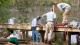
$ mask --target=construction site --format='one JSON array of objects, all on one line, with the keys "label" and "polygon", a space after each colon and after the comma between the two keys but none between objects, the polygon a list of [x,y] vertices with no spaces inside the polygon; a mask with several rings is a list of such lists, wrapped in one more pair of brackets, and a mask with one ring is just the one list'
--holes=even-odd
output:
[{"label": "construction site", "polygon": [[79,17],[80,13],[80,0],[0,0],[0,45],[80,45],[80,15]]}]

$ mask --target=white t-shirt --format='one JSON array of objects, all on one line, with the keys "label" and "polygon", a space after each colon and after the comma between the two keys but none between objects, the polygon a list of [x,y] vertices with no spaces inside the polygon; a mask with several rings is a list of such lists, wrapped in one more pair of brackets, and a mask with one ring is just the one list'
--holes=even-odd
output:
[{"label": "white t-shirt", "polygon": [[57,4],[57,6],[61,11],[65,11],[63,10],[67,7],[70,7],[71,9],[71,6],[69,4],[65,3],[61,3]]},{"label": "white t-shirt", "polygon": [[8,22],[8,24],[14,24],[14,19],[9,19]]},{"label": "white t-shirt", "polygon": [[32,21],[32,25],[31,23],[32,27],[38,26],[37,25],[37,19],[35,17]]},{"label": "white t-shirt", "polygon": [[42,16],[46,16],[47,17],[47,21],[46,19],[47,23],[49,21],[54,21],[54,20],[56,17],[56,13],[55,13],[51,11],[47,13]]},{"label": "white t-shirt", "polygon": [[9,39],[12,37],[14,37],[18,39],[22,39],[21,38],[19,34],[12,34],[8,37],[6,38]]}]

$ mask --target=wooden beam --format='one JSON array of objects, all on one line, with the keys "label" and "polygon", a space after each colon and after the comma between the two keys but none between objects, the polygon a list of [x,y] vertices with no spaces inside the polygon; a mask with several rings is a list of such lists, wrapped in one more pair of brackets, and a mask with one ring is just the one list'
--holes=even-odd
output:
[{"label": "wooden beam", "polygon": [[[57,28],[59,29],[55,31],[61,31],[59,32],[63,31],[62,32],[68,31],[66,32],[80,32],[80,30],[78,29],[66,28]],[[66,31],[66,29],[67,29],[67,30]]]},{"label": "wooden beam", "polygon": [[[0,28],[6,29],[5,28],[16,30],[16,29],[23,30],[31,30],[31,26],[32,25],[28,24],[24,23],[26,24],[13,24],[15,25],[7,24],[0,24]],[[66,32],[64,31],[71,32],[80,32],[80,30],[78,29],[69,28],[65,27],[61,28],[63,27],[55,27],[58,29],[55,31],[62,32]],[[37,30],[45,30],[45,26],[43,27],[37,27]]]}]

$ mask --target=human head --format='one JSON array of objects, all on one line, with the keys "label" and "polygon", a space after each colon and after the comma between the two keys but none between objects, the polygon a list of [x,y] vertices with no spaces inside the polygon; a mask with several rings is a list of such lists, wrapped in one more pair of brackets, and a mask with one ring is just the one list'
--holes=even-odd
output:
[{"label": "human head", "polygon": [[38,15],[37,20],[41,19],[40,15],[39,17]]},{"label": "human head", "polygon": [[52,11],[54,11],[55,12],[57,8],[57,3],[52,3]]}]

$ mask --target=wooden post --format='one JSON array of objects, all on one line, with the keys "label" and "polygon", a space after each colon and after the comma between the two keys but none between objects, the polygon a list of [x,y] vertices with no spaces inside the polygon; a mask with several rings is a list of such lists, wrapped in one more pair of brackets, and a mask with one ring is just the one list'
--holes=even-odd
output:
[{"label": "wooden post", "polygon": [[77,39],[77,45],[80,45],[80,34],[79,32]]},{"label": "wooden post", "polygon": [[44,42],[44,35],[45,31],[40,30],[39,33],[41,34],[41,38],[42,40],[40,41]]},{"label": "wooden post", "polygon": [[64,44],[62,45],[66,45],[66,32],[64,32]]},{"label": "wooden post", "polygon": [[68,45],[68,32],[64,32],[64,44],[62,45]]},{"label": "wooden post", "polygon": [[71,33],[69,33],[68,41],[68,45],[71,45]]},{"label": "wooden post", "polygon": [[25,40],[26,39],[25,30],[22,30],[23,39]]},{"label": "wooden post", "polygon": [[77,40],[77,45],[79,45],[79,33],[76,38]]},{"label": "wooden post", "polygon": [[68,32],[66,32],[66,45],[68,45],[68,41],[69,37],[68,39],[69,35],[68,37]]}]

